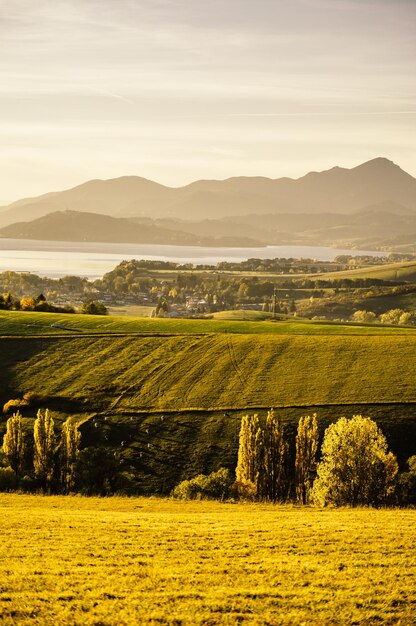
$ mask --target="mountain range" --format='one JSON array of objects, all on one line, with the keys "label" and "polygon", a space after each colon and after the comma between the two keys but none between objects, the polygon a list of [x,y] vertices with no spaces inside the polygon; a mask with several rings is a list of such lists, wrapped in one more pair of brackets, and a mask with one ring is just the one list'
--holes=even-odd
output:
[{"label": "mountain range", "polygon": [[377,158],[351,169],[337,167],[321,172],[312,172],[298,179],[285,178],[237,177],[224,180],[200,180],[183,187],[172,188],[135,176],[104,180],[93,180],[68,190],[20,200],[0,209],[0,236],[16,238],[153,243],[174,243],[184,245],[244,245],[294,243],[317,245],[382,246],[416,242],[416,179],[386,158]]}]

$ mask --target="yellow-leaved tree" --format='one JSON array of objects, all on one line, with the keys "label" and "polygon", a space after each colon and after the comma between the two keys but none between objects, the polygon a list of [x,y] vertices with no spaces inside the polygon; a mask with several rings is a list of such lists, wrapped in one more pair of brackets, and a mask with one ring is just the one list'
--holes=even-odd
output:
[{"label": "yellow-leaved tree", "polygon": [[398,469],[396,457],[388,450],[387,441],[375,422],[369,418],[356,414],[352,419],[341,418],[326,429],[322,446],[322,459],[317,468],[317,477],[312,488],[312,500],[319,505],[377,505],[386,501],[394,492],[394,484]]},{"label": "yellow-leaved tree", "polygon": [[258,458],[258,446],[259,424],[258,414],[246,415],[242,417],[239,439],[239,443],[238,458],[236,470],[236,479],[239,496],[254,498],[257,492]]},{"label": "yellow-leaved tree", "polygon": [[22,427],[22,417],[19,411],[17,411],[7,420],[6,427],[6,432],[3,439],[3,451],[10,466],[18,476],[23,468],[25,448],[24,433]]},{"label": "yellow-leaved tree", "polygon": [[272,408],[267,414],[264,428],[260,430],[257,438],[258,456],[257,495],[258,499],[272,502],[283,501],[287,498],[287,490],[286,463],[288,448],[284,438],[284,429],[282,420],[275,414]]},{"label": "yellow-leaved tree", "polygon": [[310,493],[315,475],[316,471],[316,457],[318,445],[318,434],[317,417],[314,413],[312,416],[302,416],[299,421],[296,438],[295,480],[296,490],[296,499],[299,504],[308,504],[310,497]]},{"label": "yellow-leaved tree", "polygon": [[44,490],[50,487],[53,477],[55,456],[56,444],[54,429],[54,422],[47,408],[43,413],[40,408],[37,413],[37,417],[34,423],[34,455],[33,459],[35,475],[39,481],[41,486]]},{"label": "yellow-leaved tree", "polygon": [[60,457],[60,472],[61,486],[65,493],[69,493],[72,489],[74,485],[74,475],[75,465],[78,455],[81,436],[77,425],[75,421],[71,416],[63,423],[61,434]]}]

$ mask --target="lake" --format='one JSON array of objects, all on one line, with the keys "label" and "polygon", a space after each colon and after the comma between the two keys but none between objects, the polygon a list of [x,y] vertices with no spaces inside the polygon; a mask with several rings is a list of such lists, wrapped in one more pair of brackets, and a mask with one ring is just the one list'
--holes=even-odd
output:
[{"label": "lake", "polygon": [[122,261],[132,259],[161,260],[181,263],[210,264],[214,265],[221,261],[239,262],[251,258],[310,258],[329,262],[336,256],[342,254],[358,255],[363,254],[382,257],[386,253],[379,251],[361,251],[309,246],[270,246],[249,248],[209,247],[139,244],[43,241],[38,240],[0,239],[0,271],[31,272],[38,275],[57,278],[67,275],[76,275],[91,279],[100,278]]}]

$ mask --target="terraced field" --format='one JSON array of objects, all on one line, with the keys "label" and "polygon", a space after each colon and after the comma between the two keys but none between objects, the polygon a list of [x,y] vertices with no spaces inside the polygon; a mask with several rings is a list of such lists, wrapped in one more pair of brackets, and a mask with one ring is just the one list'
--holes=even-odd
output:
[{"label": "terraced field", "polygon": [[[13,327],[13,314],[0,315],[8,332],[0,336],[0,399],[2,403],[31,391],[41,395],[38,403],[24,410],[26,418],[33,418],[39,405],[50,408],[58,420],[74,414],[83,424],[83,445],[101,444],[115,450],[123,449],[123,456],[145,483],[144,491],[158,490],[167,491],[181,478],[222,466],[235,467],[239,423],[242,415],[249,410],[265,413],[272,406],[280,410],[293,440],[297,420],[303,414],[317,412],[322,429],[339,416],[363,413],[377,419],[402,462],[416,451],[416,387],[413,380],[416,367],[416,331],[403,329],[276,322],[250,322],[198,320],[139,320],[69,316],[63,321],[82,332],[63,331],[51,325],[50,320],[62,320],[62,315],[49,318],[47,327],[45,314],[14,314],[17,327]],[[45,335],[20,335],[22,320],[42,321],[45,326]],[[157,330],[150,331],[153,321]]]}]

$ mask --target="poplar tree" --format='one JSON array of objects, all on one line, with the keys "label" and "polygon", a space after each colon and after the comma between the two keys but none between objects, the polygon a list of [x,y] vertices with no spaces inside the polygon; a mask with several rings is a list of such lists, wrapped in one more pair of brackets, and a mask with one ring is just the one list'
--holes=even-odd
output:
[{"label": "poplar tree", "polygon": [[39,479],[43,489],[49,487],[53,477],[55,448],[56,444],[54,429],[54,422],[47,408],[44,413],[40,408],[37,413],[37,417],[34,423],[34,468],[36,477]]},{"label": "poplar tree", "polygon": [[3,451],[6,456],[10,466],[18,476],[23,467],[25,448],[24,435],[22,427],[22,417],[19,411],[7,419],[6,428],[6,432],[3,439]]},{"label": "poplar tree", "polygon": [[258,414],[246,415],[242,417],[239,438],[239,443],[238,458],[236,470],[236,477],[239,494],[243,496],[250,496],[254,497],[256,494],[256,490],[258,470],[258,447],[259,425]]},{"label": "poplar tree", "polygon": [[286,461],[288,448],[284,438],[284,429],[282,421],[272,408],[267,415],[264,428],[258,435],[258,452],[259,460],[258,465],[257,488],[258,499],[274,502],[286,500]]},{"label": "poplar tree", "polygon": [[63,423],[61,434],[60,457],[60,470],[61,486],[66,493],[70,492],[74,483],[74,477],[75,463],[78,457],[80,440],[81,436],[76,423],[72,417],[70,417]]},{"label": "poplar tree", "polygon": [[312,416],[302,416],[299,421],[296,438],[295,482],[296,486],[296,498],[298,503],[303,505],[309,503],[310,494],[316,470],[316,457],[318,445],[318,430],[316,414]]}]

